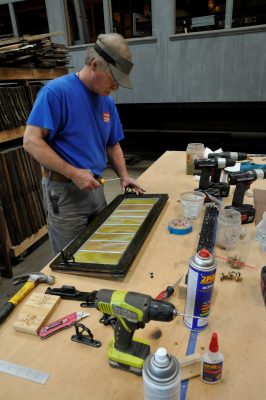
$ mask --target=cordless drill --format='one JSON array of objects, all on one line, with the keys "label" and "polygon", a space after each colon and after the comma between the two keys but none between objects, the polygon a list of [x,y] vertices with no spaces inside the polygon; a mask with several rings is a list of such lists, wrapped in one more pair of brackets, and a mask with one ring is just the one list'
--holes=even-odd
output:
[{"label": "cordless drill", "polygon": [[266,170],[260,169],[255,169],[244,172],[232,172],[228,174],[228,181],[230,185],[236,185],[232,202],[232,205],[224,208],[233,208],[240,212],[241,216],[242,224],[252,223],[254,221],[255,213],[255,209],[252,205],[248,204],[243,204],[244,197],[246,190],[248,190],[253,182],[258,179],[266,179]]},{"label": "cordless drill", "polygon": [[247,153],[239,152],[221,152],[219,153],[209,153],[208,156],[209,160],[211,158],[223,157],[221,158],[231,159],[237,161],[246,160],[247,158]]},{"label": "cordless drill", "polygon": [[101,289],[96,294],[95,305],[98,310],[109,315],[114,316],[118,319],[115,324],[114,337],[108,345],[108,354],[109,362],[111,366],[132,372],[136,374],[141,375],[145,358],[150,354],[150,347],[147,341],[139,338],[133,338],[135,330],[140,328],[144,328],[146,323],[151,320],[168,322],[173,320],[178,314],[174,305],[166,301],[156,300],[148,295],[135,292],[119,291],[105,289]]},{"label": "cordless drill", "polygon": [[221,171],[226,167],[235,165],[235,160],[217,157],[218,158],[203,159],[195,160],[194,165],[195,169],[201,169],[201,174],[199,184],[199,188],[195,190],[204,192],[204,193],[212,195],[216,197],[227,197],[230,189],[230,185],[226,182],[220,182]]}]

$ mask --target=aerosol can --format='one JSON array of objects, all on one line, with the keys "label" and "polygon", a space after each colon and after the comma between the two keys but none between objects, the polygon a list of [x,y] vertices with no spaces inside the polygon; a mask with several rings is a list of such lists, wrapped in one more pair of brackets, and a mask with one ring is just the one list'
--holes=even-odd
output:
[{"label": "aerosol can", "polygon": [[180,386],[181,382],[180,365],[176,358],[168,353],[166,349],[162,347],[157,350],[154,354],[150,354],[145,360],[142,373],[144,386],[144,400],[180,400]]},{"label": "aerosol can", "polygon": [[[215,278],[216,268],[216,263],[214,258],[207,249],[202,249],[192,257],[191,256],[188,274],[187,291],[185,310],[185,314],[188,314],[184,318],[184,324],[193,331],[200,331],[205,329],[208,324],[208,318],[210,310],[212,296]],[[199,317],[203,318],[193,318],[192,316]]]}]

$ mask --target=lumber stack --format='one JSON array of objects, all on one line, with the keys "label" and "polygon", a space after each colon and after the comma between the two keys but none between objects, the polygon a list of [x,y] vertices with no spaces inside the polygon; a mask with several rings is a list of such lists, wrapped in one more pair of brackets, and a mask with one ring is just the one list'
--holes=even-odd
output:
[{"label": "lumber stack", "polygon": [[[39,164],[24,150],[22,146],[12,148],[0,151],[0,193],[6,226],[9,234],[10,241],[12,245],[17,245],[27,238],[38,232],[46,223],[45,214],[42,201],[41,180],[41,169]],[[0,226],[2,232],[5,228]]]},{"label": "lumber stack", "polygon": [[1,83],[0,86],[0,131],[12,129],[25,125],[33,104],[33,102],[36,97],[38,90],[43,86],[43,82],[33,82],[28,84],[28,86],[22,85],[17,82]]},{"label": "lumber stack", "polygon": [[65,45],[51,42],[51,37],[57,35],[62,35],[62,32],[54,32],[56,33],[51,33],[29,36],[31,35],[25,35],[21,37],[7,37],[0,40],[0,67],[16,67],[39,68],[53,68],[65,66],[69,65],[69,53],[67,48]]}]

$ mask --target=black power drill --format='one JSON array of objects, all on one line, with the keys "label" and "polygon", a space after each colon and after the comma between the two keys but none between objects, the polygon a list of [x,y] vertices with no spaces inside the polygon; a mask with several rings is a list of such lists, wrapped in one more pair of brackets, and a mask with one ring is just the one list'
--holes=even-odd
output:
[{"label": "black power drill", "polygon": [[222,158],[230,159],[229,158],[236,161],[246,160],[247,158],[247,153],[239,152],[222,152],[218,153],[209,153],[208,156],[209,160],[211,158],[223,157]]},{"label": "black power drill", "polygon": [[241,216],[242,224],[253,223],[255,216],[255,209],[252,205],[248,204],[243,204],[243,202],[246,190],[248,190],[253,182],[258,179],[266,179],[266,170],[260,169],[256,169],[243,172],[232,172],[228,174],[228,181],[230,185],[236,185],[232,202],[232,205],[224,208],[233,208],[240,212]]},{"label": "black power drill", "polygon": [[235,160],[217,157],[218,158],[203,159],[195,160],[194,165],[195,169],[201,169],[201,174],[199,184],[199,188],[195,190],[204,192],[207,196],[209,194],[215,197],[227,197],[230,189],[230,185],[226,182],[220,182],[221,171],[226,167],[233,166],[235,165]]},{"label": "black power drill", "polygon": [[144,328],[146,323],[151,320],[168,322],[173,320],[178,314],[176,308],[170,302],[154,299],[148,295],[135,292],[120,291],[104,289],[100,289],[96,294],[95,305],[98,310],[106,314],[117,317],[115,325],[114,339],[108,344],[108,355],[110,366],[119,368],[141,375],[145,358],[150,354],[150,347],[147,341],[139,338],[133,338],[135,330],[140,328]]}]

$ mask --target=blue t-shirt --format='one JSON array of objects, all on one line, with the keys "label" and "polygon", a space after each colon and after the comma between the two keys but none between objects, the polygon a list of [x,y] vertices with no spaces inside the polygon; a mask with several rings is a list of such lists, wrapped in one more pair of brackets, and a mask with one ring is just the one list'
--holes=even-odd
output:
[{"label": "blue t-shirt", "polygon": [[47,143],[65,160],[70,164],[78,168],[89,169],[97,175],[101,175],[106,166],[106,146],[115,144],[124,138],[123,132],[119,116],[113,100],[110,96],[101,96],[90,91],[74,73],[72,73],[53,80],[49,82],[40,90],[28,119],[27,124],[49,129],[49,133],[46,139]]}]

